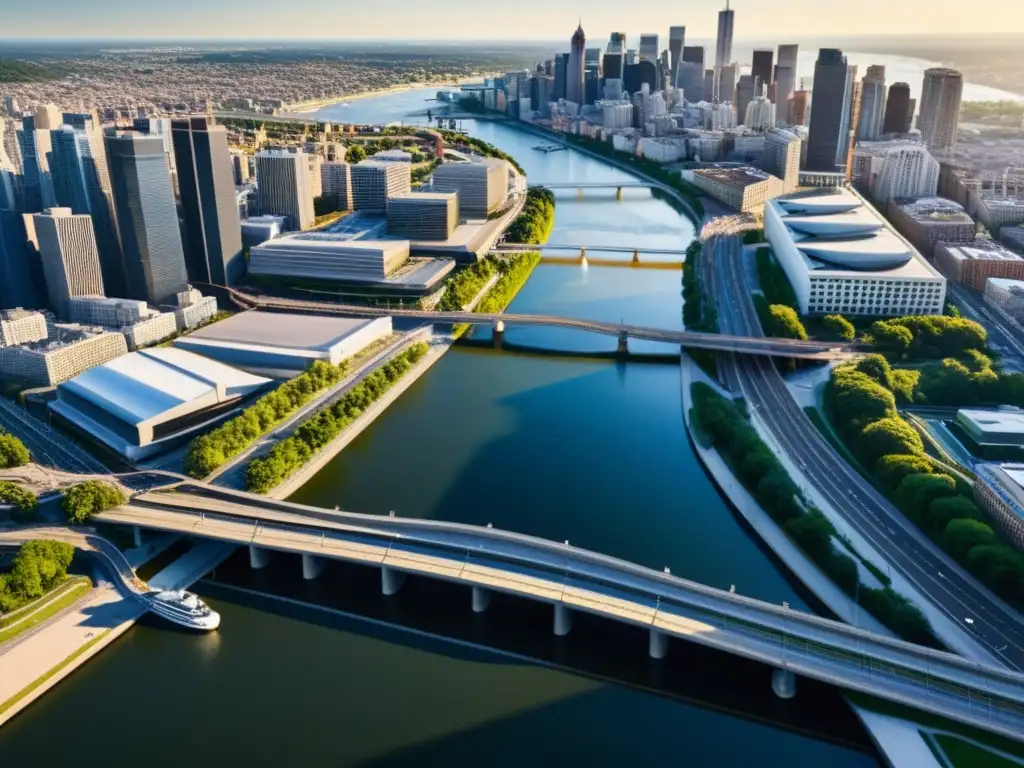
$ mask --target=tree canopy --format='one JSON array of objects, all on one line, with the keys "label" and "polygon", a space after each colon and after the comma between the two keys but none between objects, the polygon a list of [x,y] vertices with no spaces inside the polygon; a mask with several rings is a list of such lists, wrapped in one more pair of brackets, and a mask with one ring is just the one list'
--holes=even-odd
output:
[{"label": "tree canopy", "polygon": [[89,480],[69,488],[64,491],[61,505],[70,522],[74,524],[82,524],[86,522],[95,514],[124,504],[127,500],[123,493],[116,487],[108,483],[95,480]]},{"label": "tree canopy", "polygon": [[839,341],[853,341],[856,335],[856,330],[853,324],[840,314],[827,315],[823,319],[823,328],[827,336],[831,339]]},{"label": "tree canopy", "polygon": [[20,439],[15,436],[5,432],[0,432],[0,469],[17,467],[27,464],[31,460],[30,453]]}]

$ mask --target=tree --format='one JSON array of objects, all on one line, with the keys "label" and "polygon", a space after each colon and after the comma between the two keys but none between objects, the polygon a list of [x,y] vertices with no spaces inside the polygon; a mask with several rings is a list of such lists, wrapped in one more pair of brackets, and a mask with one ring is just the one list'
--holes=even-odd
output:
[{"label": "tree", "polygon": [[0,504],[13,504],[16,508],[15,517],[21,521],[25,521],[34,518],[38,510],[38,499],[35,494],[10,481],[0,481]]},{"label": "tree", "polygon": [[[894,495],[897,506],[909,515],[916,517],[918,493],[924,491],[921,508],[926,509],[931,500],[946,495],[953,495],[956,491],[955,481],[947,475],[932,474],[907,475],[901,482]],[[946,489],[945,493],[941,492],[942,488]]]},{"label": "tree", "polygon": [[127,500],[121,491],[109,484],[101,481],[90,480],[71,487],[65,490],[61,505],[70,522],[74,524],[82,524],[86,522],[95,514],[124,504]]},{"label": "tree", "polygon": [[856,335],[855,327],[846,318],[839,314],[826,315],[823,320],[823,326],[829,338],[841,341],[852,341]]},{"label": "tree", "polygon": [[897,455],[883,455],[875,464],[875,472],[882,485],[891,492],[896,490],[904,479],[911,475],[923,475],[934,474],[933,465],[925,456],[917,455]]},{"label": "tree", "polygon": [[785,530],[798,545],[814,560],[820,563],[825,561],[831,557],[833,553],[832,537],[834,529],[829,521],[817,509],[787,521],[784,526]]},{"label": "tree", "polygon": [[780,304],[773,304],[768,307],[769,317],[769,325],[766,331],[769,335],[784,338],[803,340],[808,340],[808,335],[795,310],[791,307]]},{"label": "tree", "polygon": [[368,154],[362,145],[354,144],[346,147],[345,161],[351,164],[357,163],[365,159]]},{"label": "tree", "polygon": [[877,420],[896,416],[895,398],[892,393],[867,375],[848,368],[835,370],[827,392],[828,400],[834,419],[852,434],[857,434],[868,424]]},{"label": "tree", "polygon": [[963,495],[944,495],[930,501],[926,510],[923,511],[923,527],[932,537],[937,539],[942,536],[950,523],[957,520],[979,520],[982,515],[972,500]]},{"label": "tree", "polygon": [[973,519],[953,519],[948,523],[941,540],[942,547],[961,563],[965,563],[971,550],[977,546],[991,546],[999,543],[993,530],[983,522]]},{"label": "tree", "polygon": [[910,330],[900,325],[895,325],[890,321],[877,321],[871,325],[871,338],[875,346],[882,350],[894,353],[903,353],[908,350],[914,339]]},{"label": "tree", "polygon": [[0,469],[22,466],[28,464],[31,459],[29,452],[19,438],[7,433],[0,433]]},{"label": "tree", "polygon": [[853,370],[863,373],[871,378],[887,389],[892,390],[894,386],[893,370],[885,357],[879,354],[870,354],[857,361]]},{"label": "tree", "polygon": [[889,417],[871,423],[862,431],[856,446],[858,451],[865,459],[868,464],[873,464],[883,457],[894,454],[919,456],[924,454],[924,447],[919,434],[905,421],[897,417]]},{"label": "tree", "polygon": [[759,481],[755,495],[762,508],[778,523],[784,523],[791,519],[801,516],[803,511],[795,500],[796,487],[784,471],[779,468],[767,474]]},{"label": "tree", "polygon": [[968,567],[986,583],[999,593],[1019,605],[1024,597],[1024,557],[1008,547],[1000,545],[991,545],[987,546],[976,546],[968,553]]}]

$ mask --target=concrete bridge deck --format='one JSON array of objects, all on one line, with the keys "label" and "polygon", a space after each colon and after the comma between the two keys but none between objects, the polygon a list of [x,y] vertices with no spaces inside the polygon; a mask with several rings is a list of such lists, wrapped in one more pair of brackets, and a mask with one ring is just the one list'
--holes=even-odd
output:
[{"label": "concrete bridge deck", "polygon": [[176,491],[142,493],[128,505],[99,515],[101,521],[188,534],[249,546],[254,565],[264,564],[270,550],[302,554],[304,574],[314,577],[324,557],[381,568],[384,593],[396,592],[406,574],[426,575],[472,587],[474,610],[483,610],[492,590],[553,604],[556,634],[568,634],[572,611],[580,610],[649,629],[652,655],[664,655],[667,636],[688,640],[769,664],[789,675],[801,675],[903,704],[1018,739],[1024,737],[1024,676],[878,635],[837,622],[718,590],[610,557],[537,538],[482,527],[335,512],[186,483]]}]

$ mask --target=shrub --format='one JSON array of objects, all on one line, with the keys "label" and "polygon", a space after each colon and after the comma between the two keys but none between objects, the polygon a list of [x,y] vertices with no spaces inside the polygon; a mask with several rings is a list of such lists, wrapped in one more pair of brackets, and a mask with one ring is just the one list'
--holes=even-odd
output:
[{"label": "shrub", "polygon": [[105,482],[93,480],[89,480],[64,490],[61,505],[71,524],[82,524],[86,522],[95,514],[124,504],[127,500],[123,493],[117,488]]},{"label": "shrub", "polygon": [[777,304],[773,304],[768,307],[769,325],[765,329],[766,335],[799,340],[808,340],[808,335],[795,310],[789,306]]},{"label": "shrub", "polygon": [[862,432],[856,446],[860,454],[870,466],[883,457],[893,454],[919,456],[924,454],[924,447],[920,436],[915,429],[902,419],[890,417],[878,420],[868,425]]},{"label": "shrub", "polygon": [[887,389],[892,390],[894,385],[893,370],[885,357],[879,354],[870,354],[857,361],[853,369],[865,374]]},{"label": "shrub", "polygon": [[899,354],[905,353],[913,342],[913,335],[910,330],[900,325],[894,324],[890,321],[878,321],[872,324],[870,334],[871,340],[875,347],[887,352]]},{"label": "shrub", "polygon": [[966,563],[970,552],[975,546],[993,546],[999,544],[994,531],[985,523],[972,519],[953,519],[948,524],[943,534],[942,541],[942,547],[961,563]]},{"label": "shrub", "polygon": [[859,433],[868,424],[877,420],[897,416],[894,397],[892,393],[866,374],[847,368],[835,370],[825,394],[834,421],[849,432],[853,434]]},{"label": "shrub", "polygon": [[883,486],[891,492],[896,490],[905,478],[912,475],[925,475],[933,473],[933,463],[927,458],[920,455],[886,455],[877,460],[875,467],[876,474]]},{"label": "shrub", "polygon": [[855,326],[840,314],[826,315],[823,320],[823,327],[827,336],[831,339],[842,341],[852,341],[856,335]]},{"label": "shrub", "polygon": [[14,505],[17,511],[15,515],[20,520],[26,520],[34,518],[38,510],[38,499],[35,494],[10,481],[0,481],[0,503]]},{"label": "shrub", "polygon": [[498,262],[492,257],[488,257],[456,272],[447,282],[445,292],[437,306],[438,311],[459,311],[473,299],[487,282],[499,269]]},{"label": "shrub", "polygon": [[0,469],[18,467],[28,464],[31,459],[29,452],[20,439],[15,436],[5,432],[0,432]]}]

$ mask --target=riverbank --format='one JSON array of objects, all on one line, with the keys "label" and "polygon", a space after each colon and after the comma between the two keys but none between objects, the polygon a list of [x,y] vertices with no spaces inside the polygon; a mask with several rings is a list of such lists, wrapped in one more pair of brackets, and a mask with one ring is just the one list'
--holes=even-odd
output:
[{"label": "riverbank", "polygon": [[[346,95],[341,95],[320,100],[284,105],[279,110],[280,114],[304,115],[326,107],[369,98],[382,97],[425,88],[458,88],[466,82],[475,82],[490,75],[484,75],[477,77],[468,77],[458,78],[453,81],[449,80],[433,81],[397,85],[386,88]],[[345,122],[328,120],[324,122]]]}]

